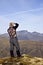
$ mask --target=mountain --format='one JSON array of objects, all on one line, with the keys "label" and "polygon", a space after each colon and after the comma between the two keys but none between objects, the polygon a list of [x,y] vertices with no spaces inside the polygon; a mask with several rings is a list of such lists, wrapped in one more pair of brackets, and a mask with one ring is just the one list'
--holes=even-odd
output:
[{"label": "mountain", "polygon": [[22,31],[17,32],[18,36],[18,39],[23,40],[27,40],[38,41],[43,41],[43,34],[36,32],[32,32],[32,33],[24,30]]},{"label": "mountain", "polygon": [[[35,41],[39,41],[43,42],[43,34],[36,32],[29,32],[26,30],[20,30],[22,31],[17,31],[17,34],[18,40],[28,40]],[[6,33],[1,35],[0,34],[0,39],[2,37],[9,38],[8,34]]]}]

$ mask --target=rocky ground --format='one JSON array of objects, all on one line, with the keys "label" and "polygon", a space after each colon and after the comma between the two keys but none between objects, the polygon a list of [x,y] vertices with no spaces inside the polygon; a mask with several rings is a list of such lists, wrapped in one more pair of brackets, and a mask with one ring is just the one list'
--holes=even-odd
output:
[{"label": "rocky ground", "polygon": [[20,57],[9,58],[11,57],[0,58],[0,65],[43,65],[43,58],[36,57],[32,57],[28,55],[24,54],[23,53],[22,57],[18,58]]}]

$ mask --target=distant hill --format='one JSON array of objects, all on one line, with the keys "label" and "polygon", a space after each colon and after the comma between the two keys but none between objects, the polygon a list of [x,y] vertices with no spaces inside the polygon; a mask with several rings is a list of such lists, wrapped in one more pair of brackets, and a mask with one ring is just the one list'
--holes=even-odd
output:
[{"label": "distant hill", "polygon": [[[35,41],[39,41],[43,42],[43,34],[36,32],[29,32],[26,30],[20,30],[22,31],[17,31],[18,40],[28,40]],[[3,37],[4,37],[8,38],[8,34],[6,33],[1,35],[0,34],[0,38]]]},{"label": "distant hill", "polygon": [[43,41],[43,34],[36,32],[32,32],[32,33],[25,30],[21,30],[23,31],[18,31],[17,33],[19,41],[20,40],[27,40],[38,41]]}]

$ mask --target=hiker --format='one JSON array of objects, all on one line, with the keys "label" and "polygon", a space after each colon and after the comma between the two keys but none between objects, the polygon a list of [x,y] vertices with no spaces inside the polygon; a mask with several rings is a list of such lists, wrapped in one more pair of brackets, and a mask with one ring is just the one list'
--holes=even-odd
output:
[{"label": "hiker", "polygon": [[17,37],[16,30],[18,28],[19,24],[17,23],[12,23],[12,21],[9,25],[9,28],[7,30],[8,33],[10,38],[10,53],[11,57],[14,57],[14,47],[16,47],[16,52],[18,57],[20,57],[21,56],[20,51],[20,49]]}]

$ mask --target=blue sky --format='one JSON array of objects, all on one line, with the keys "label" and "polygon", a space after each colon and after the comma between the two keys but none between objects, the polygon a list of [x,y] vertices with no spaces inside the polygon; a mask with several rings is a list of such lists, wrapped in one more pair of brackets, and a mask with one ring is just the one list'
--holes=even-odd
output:
[{"label": "blue sky", "polygon": [[29,30],[27,31],[32,32],[36,31],[42,33],[43,33],[43,0],[0,0],[0,34],[6,33],[7,31],[8,25],[9,27],[9,22],[11,22],[11,21],[19,23],[19,26],[17,30]]}]

